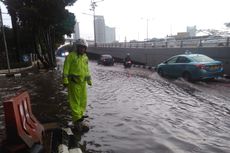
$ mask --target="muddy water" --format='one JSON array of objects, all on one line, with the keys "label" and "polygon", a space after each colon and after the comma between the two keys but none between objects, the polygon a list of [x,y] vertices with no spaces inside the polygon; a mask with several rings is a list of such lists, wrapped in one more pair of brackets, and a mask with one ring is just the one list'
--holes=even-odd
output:
[{"label": "muddy water", "polygon": [[[188,83],[181,79],[176,80],[161,78],[154,72],[148,70],[137,68],[125,69],[120,65],[116,65],[112,67],[105,67],[97,64],[91,61],[90,65],[93,81],[93,87],[88,87],[88,100],[87,115],[89,115],[88,121],[90,126],[90,131],[82,136],[80,141],[83,152],[118,153],[230,153],[230,82],[224,79],[210,82],[204,82]],[[35,73],[19,78],[9,78],[1,77],[0,86],[1,101],[5,96],[13,93],[20,88],[27,89],[31,95],[32,107],[34,114],[41,122],[58,121],[64,126],[71,119],[70,114],[66,100],[66,92],[61,85],[61,73],[58,71],[49,72]],[[0,126],[2,130],[5,127],[1,119]],[[1,107],[1,116],[3,110]]]}]

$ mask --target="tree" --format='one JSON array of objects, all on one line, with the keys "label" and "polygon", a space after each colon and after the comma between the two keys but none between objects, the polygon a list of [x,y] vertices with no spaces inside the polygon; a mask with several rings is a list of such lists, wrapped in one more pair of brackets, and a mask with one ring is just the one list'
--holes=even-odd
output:
[{"label": "tree", "polygon": [[14,32],[15,42],[17,49],[18,54],[21,54],[21,50],[31,50],[31,52],[35,52],[38,56],[40,60],[46,68],[54,67],[56,63],[55,60],[55,51],[57,47],[57,44],[63,42],[65,34],[70,35],[74,31],[75,19],[75,15],[64,8],[67,6],[73,5],[77,0],[0,0],[6,5],[12,20],[12,25]]}]

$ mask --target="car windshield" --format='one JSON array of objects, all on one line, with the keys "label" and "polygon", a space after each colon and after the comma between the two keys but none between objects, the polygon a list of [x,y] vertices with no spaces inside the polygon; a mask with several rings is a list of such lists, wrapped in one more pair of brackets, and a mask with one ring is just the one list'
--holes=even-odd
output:
[{"label": "car windshield", "polygon": [[171,58],[164,63],[167,63],[169,64],[176,63],[177,57],[173,57]]},{"label": "car windshield", "polygon": [[193,56],[191,57],[194,61],[199,62],[211,62],[215,61],[211,58],[207,56],[201,55],[196,55],[198,56]]}]

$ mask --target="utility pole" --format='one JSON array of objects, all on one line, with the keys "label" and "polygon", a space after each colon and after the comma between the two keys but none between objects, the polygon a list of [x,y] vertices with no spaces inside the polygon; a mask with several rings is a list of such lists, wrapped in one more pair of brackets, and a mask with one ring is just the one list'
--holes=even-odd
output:
[{"label": "utility pole", "polygon": [[147,40],[145,41],[148,41],[148,27],[149,19],[147,17]]},{"label": "utility pole", "polygon": [[10,65],[8,51],[7,45],[6,41],[4,27],[3,26],[3,22],[1,8],[0,6],[0,26],[3,34],[3,38],[5,49],[7,62],[8,72],[10,75]]},{"label": "utility pole", "polygon": [[148,37],[149,33],[149,21],[151,20],[155,20],[152,18],[147,18],[142,17],[140,18],[145,20],[146,19],[146,43],[149,39],[149,35]]},{"label": "utility pole", "polygon": [[93,17],[94,31],[94,47],[97,47],[97,43],[96,30],[96,25],[95,18],[96,20],[95,15],[95,8],[97,7],[97,3],[100,2],[105,1],[103,0],[99,1],[95,1],[91,0],[91,9],[89,10],[93,11]]}]

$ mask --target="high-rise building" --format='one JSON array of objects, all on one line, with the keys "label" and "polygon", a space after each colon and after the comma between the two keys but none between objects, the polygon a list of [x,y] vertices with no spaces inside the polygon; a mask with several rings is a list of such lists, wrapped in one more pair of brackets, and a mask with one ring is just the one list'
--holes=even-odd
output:
[{"label": "high-rise building", "polygon": [[96,43],[104,43],[106,42],[105,35],[105,23],[104,18],[105,17],[96,15],[95,18],[95,29],[96,39]]},{"label": "high-rise building", "polygon": [[105,33],[106,39],[106,43],[110,43],[115,42],[116,37],[115,34],[115,29],[116,28],[112,27],[105,26]]},{"label": "high-rise building", "polygon": [[74,33],[73,37],[75,40],[80,38],[79,24],[79,21],[78,23],[76,19],[76,23],[74,27]]}]

